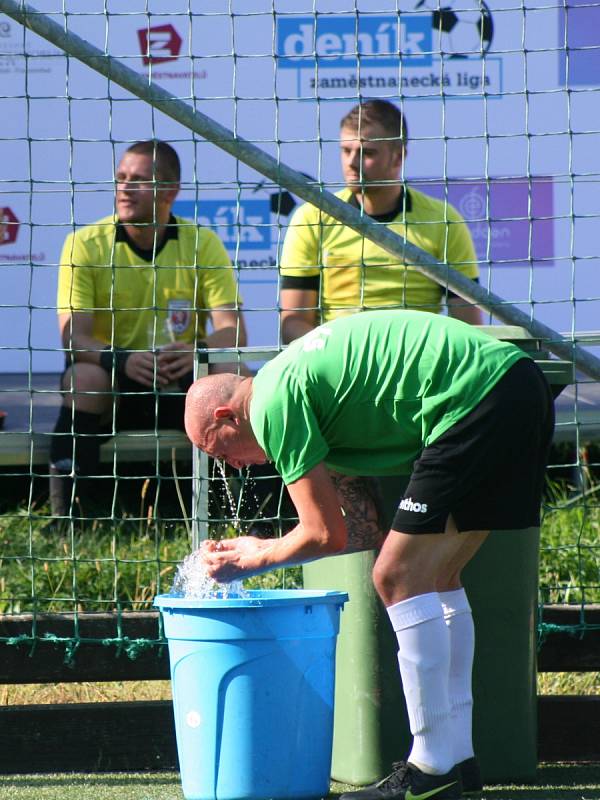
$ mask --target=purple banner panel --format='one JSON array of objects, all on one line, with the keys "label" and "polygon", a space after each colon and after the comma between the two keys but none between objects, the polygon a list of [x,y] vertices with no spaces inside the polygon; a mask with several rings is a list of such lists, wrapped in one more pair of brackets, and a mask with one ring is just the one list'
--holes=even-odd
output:
[{"label": "purple banner panel", "polygon": [[450,180],[446,183],[413,182],[416,188],[438,199],[447,199],[467,221],[480,262],[504,266],[553,265],[554,252],[553,189],[552,179],[545,177],[534,178],[492,179],[481,181]]},{"label": "purple banner panel", "polygon": [[569,86],[586,85],[600,85],[600,3],[595,0],[568,0],[565,6],[559,5],[559,33],[558,46],[561,50],[559,64],[560,73],[559,78],[560,84]]}]

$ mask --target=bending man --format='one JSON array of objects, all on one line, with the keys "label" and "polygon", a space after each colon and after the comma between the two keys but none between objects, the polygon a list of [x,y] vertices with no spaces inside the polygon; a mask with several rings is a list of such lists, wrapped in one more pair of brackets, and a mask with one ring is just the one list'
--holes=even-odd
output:
[{"label": "bending man", "polygon": [[[330,555],[375,547],[382,541],[369,498],[339,496],[328,470],[347,475],[411,475],[375,564],[372,578],[398,638],[400,669],[414,743],[410,754],[385,781],[350,795],[357,800],[407,800],[412,797],[460,798],[462,782],[475,766],[471,735],[471,674],[474,637],[468,602],[461,583],[461,571],[483,543],[490,529],[521,529],[538,525],[546,459],[553,431],[553,406],[549,388],[537,365],[514,345],[503,343],[461,321],[417,311],[377,311],[342,318],[321,326],[293,343],[251,379],[230,375],[210,376],[194,383],[187,395],[185,425],[190,439],[204,451],[237,467],[271,460],[282,476],[297,510],[300,524],[281,539],[261,540],[251,537],[202,544],[209,573],[222,582]],[[450,684],[449,665],[460,652],[461,674]],[[445,625],[445,610],[460,610],[460,625]]]}]

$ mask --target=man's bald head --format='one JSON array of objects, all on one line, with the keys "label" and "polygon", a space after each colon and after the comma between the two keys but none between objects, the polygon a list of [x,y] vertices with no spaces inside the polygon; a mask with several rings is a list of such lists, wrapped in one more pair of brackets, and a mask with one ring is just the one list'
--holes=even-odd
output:
[{"label": "man's bald head", "polygon": [[232,399],[244,378],[234,374],[222,373],[207,376],[196,380],[187,392],[185,408],[185,426],[186,432],[191,441],[197,445],[204,440],[204,431],[215,421],[214,413],[217,408],[230,405]]}]

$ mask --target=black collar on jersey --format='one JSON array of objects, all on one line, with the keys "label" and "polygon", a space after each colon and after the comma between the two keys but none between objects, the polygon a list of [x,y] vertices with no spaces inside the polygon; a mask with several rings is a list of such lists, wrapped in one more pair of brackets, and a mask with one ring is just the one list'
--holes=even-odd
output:
[{"label": "black collar on jersey", "polygon": [[134,253],[145,261],[151,263],[156,256],[163,250],[169,240],[178,239],[178,225],[174,215],[171,214],[165,229],[165,234],[162,240],[155,249],[143,249],[137,246],[131,239],[127,233],[125,226],[121,223],[117,221],[115,239],[116,243],[125,243]]},{"label": "black collar on jersey", "polygon": [[[382,223],[389,223],[394,221],[399,215],[412,212],[412,198],[408,188],[404,187],[400,194],[395,208],[391,211],[383,214],[369,215],[374,221]],[[360,204],[354,194],[352,194],[349,202],[360,209]]]}]

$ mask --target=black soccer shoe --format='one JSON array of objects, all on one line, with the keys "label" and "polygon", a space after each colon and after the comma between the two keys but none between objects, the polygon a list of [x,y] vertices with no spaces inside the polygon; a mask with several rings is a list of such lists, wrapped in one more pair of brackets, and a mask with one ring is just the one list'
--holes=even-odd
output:
[{"label": "black soccer shoe", "polygon": [[461,778],[463,789],[463,794],[474,794],[482,791],[483,787],[483,783],[480,770],[479,762],[474,756],[461,762],[457,765]]},{"label": "black soccer shoe", "polygon": [[341,795],[339,800],[459,800],[462,795],[462,787],[460,773],[456,766],[449,772],[443,775],[431,775],[424,773],[413,764],[403,761],[394,763],[392,773],[380,781],[355,792],[347,792]]}]

